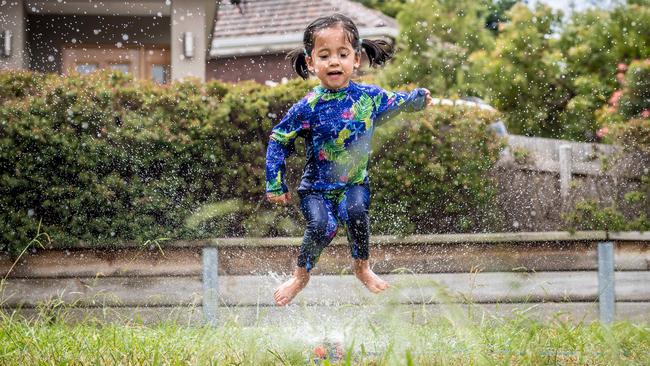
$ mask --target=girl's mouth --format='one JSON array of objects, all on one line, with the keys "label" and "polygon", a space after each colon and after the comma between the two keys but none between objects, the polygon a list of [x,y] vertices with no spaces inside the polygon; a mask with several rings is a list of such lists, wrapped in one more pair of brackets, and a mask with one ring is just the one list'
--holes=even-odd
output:
[{"label": "girl's mouth", "polygon": [[340,71],[333,71],[326,73],[330,76],[342,75],[341,74],[343,73]]}]

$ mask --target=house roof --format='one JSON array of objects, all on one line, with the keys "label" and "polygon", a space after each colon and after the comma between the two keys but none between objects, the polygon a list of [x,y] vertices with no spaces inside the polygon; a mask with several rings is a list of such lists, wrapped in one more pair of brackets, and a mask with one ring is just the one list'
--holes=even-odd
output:
[{"label": "house roof", "polygon": [[348,0],[326,0],[316,1],[294,0],[244,0],[240,6],[242,11],[236,6],[224,1],[220,4],[214,29],[210,53],[210,58],[226,57],[246,55],[256,55],[283,52],[299,46],[302,42],[303,33],[306,26],[317,17],[337,12],[349,16],[356,24],[362,37],[395,38],[398,33],[397,22],[392,18],[384,15],[380,12],[368,8],[356,2]]}]

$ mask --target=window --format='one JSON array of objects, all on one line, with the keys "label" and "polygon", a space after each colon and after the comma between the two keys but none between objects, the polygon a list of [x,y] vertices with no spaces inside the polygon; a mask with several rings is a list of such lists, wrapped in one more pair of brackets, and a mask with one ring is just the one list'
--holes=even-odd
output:
[{"label": "window", "polygon": [[87,74],[98,70],[105,69],[118,70],[126,74],[130,74],[139,79],[148,79],[161,84],[168,83],[170,78],[170,65],[171,61],[168,47],[158,47],[154,46],[134,48],[115,48],[99,46],[95,45],[91,46],[77,46],[63,49],[63,74],[75,71],[82,74]]},{"label": "window", "polygon": [[157,83],[162,84],[163,84],[167,83],[168,77],[167,65],[155,65],[155,64],[151,66],[151,72],[150,79]]},{"label": "window", "polygon": [[76,67],[76,71],[81,74],[88,74],[93,72],[97,70],[98,66],[97,64],[85,63],[81,64],[77,64]]},{"label": "window", "polygon": [[130,73],[131,65],[127,63],[122,63],[120,64],[111,64],[109,65],[110,69],[117,71],[120,71],[126,74],[128,74]]}]

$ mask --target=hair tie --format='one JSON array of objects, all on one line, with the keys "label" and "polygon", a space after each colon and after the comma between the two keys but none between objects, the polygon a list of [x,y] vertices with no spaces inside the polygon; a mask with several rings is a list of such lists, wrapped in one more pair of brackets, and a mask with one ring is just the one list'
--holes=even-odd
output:
[{"label": "hair tie", "polygon": [[305,56],[308,56],[308,53],[306,49],[304,47],[303,52]]},{"label": "hair tie", "polygon": [[359,38],[358,45],[360,47],[362,47],[363,38]]}]

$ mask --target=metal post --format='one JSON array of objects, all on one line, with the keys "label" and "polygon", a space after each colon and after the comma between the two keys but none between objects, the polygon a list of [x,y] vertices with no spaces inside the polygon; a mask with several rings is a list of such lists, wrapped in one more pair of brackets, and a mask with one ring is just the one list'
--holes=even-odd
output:
[{"label": "metal post", "polygon": [[613,242],[598,242],[598,267],[599,301],[600,319],[603,324],[608,324],[614,321],[615,315],[615,291],[614,268],[614,247]]},{"label": "metal post", "polygon": [[560,186],[560,194],[562,199],[565,204],[569,196],[569,189],[571,178],[571,172],[572,168],[571,166],[572,154],[571,145],[564,144],[559,147],[559,164]]},{"label": "metal post", "polygon": [[215,247],[210,247],[208,248],[204,248],[202,253],[203,263],[203,299],[202,304],[206,322],[212,325],[217,325],[218,309],[218,249]]}]

